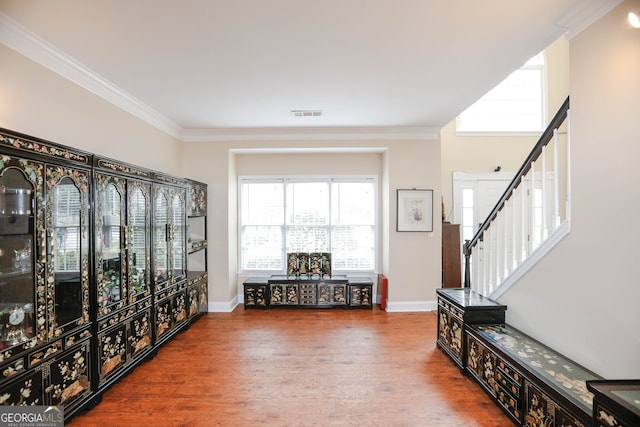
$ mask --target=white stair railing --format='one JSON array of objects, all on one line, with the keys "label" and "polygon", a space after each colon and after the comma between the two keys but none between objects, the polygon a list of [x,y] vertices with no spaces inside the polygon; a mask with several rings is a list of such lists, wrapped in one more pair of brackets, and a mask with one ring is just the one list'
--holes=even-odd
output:
[{"label": "white stair railing", "polygon": [[530,268],[532,256],[549,249],[549,242],[557,241],[552,238],[561,230],[567,229],[570,207],[570,159],[569,120],[569,98],[567,98],[491,212],[471,240],[467,240],[464,245],[465,263],[465,287],[469,287],[484,296],[495,296],[504,285],[523,274],[522,268]]}]

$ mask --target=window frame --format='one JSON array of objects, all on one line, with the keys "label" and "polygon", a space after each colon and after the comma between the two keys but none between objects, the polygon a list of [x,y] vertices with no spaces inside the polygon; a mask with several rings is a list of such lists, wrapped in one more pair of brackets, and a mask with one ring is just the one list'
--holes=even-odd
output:
[{"label": "window frame", "polygon": [[[334,228],[332,202],[332,183],[350,182],[357,183],[372,182],[374,195],[373,206],[374,214],[373,233],[373,264],[371,269],[349,270],[336,270],[334,261],[332,275],[344,275],[357,274],[366,275],[373,274],[377,271],[379,260],[379,241],[380,225],[379,220],[380,216],[379,209],[380,198],[379,177],[373,174],[362,174],[352,175],[339,174],[335,175],[246,175],[238,176],[237,187],[237,275],[286,275],[287,237],[287,200],[286,187],[287,183],[302,183],[325,182],[329,183],[329,222],[326,226],[329,234],[329,252],[331,252],[332,238],[331,236]],[[283,203],[283,223],[281,227],[283,246],[281,255],[282,263],[282,269],[278,270],[260,269],[244,269],[242,254],[242,185],[248,182],[260,183],[279,182],[284,186]]]}]

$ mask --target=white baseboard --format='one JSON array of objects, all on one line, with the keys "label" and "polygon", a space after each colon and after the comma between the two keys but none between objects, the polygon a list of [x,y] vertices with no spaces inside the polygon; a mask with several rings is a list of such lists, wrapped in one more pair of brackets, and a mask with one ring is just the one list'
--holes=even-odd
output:
[{"label": "white baseboard", "polygon": [[213,302],[209,301],[208,306],[208,312],[223,312],[227,313],[232,312],[239,304],[237,297],[232,300],[228,302]]}]

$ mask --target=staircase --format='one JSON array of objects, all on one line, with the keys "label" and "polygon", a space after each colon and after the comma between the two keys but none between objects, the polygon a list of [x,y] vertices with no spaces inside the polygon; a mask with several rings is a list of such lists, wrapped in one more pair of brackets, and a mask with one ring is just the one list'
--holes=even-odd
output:
[{"label": "staircase", "polygon": [[495,206],[471,240],[466,240],[463,249],[465,257],[465,271],[464,286],[492,299],[499,297],[568,233],[570,224],[571,176],[570,170],[569,97],[567,97]]}]

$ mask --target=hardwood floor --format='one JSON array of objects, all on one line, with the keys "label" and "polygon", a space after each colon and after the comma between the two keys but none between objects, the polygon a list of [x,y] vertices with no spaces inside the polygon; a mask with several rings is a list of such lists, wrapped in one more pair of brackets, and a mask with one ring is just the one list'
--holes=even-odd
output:
[{"label": "hardwood floor", "polygon": [[103,401],[93,409],[74,417],[68,426],[213,426],[246,426],[255,425],[278,426],[488,426],[501,427],[514,425],[472,379],[464,376],[448,357],[435,346],[437,318],[435,312],[403,313],[386,313],[376,306],[373,310],[299,309],[245,310],[240,306],[231,313],[209,313],[160,349],[156,358],[142,364],[103,395]]}]

